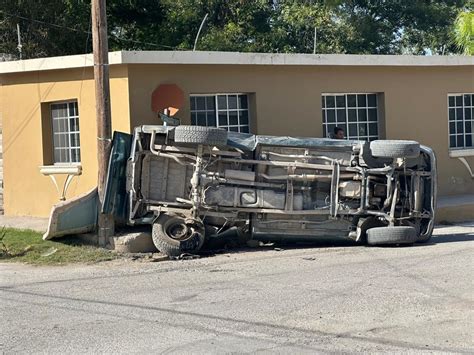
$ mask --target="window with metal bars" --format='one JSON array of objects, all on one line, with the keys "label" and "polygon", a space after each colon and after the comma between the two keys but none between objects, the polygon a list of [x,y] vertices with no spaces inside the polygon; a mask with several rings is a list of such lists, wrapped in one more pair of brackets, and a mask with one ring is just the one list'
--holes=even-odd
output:
[{"label": "window with metal bars", "polygon": [[458,149],[473,148],[474,108],[474,93],[464,93],[460,94],[448,94],[448,110],[449,132],[449,147],[452,149]]},{"label": "window with metal bars", "polygon": [[240,93],[235,94],[234,94],[190,95],[191,117],[191,124],[196,125],[217,127],[236,132],[249,133],[249,104],[248,95]]},{"label": "window with metal bars", "polygon": [[372,141],[378,139],[379,135],[378,101],[376,93],[324,93],[322,97],[323,133],[323,137],[332,137],[335,126],[343,129],[347,139],[362,140]]},{"label": "window with metal bars", "polygon": [[67,101],[69,102],[51,103],[50,108],[52,123],[53,145],[53,160],[54,164],[62,164],[79,163],[81,159],[80,154],[79,114],[77,101]]}]

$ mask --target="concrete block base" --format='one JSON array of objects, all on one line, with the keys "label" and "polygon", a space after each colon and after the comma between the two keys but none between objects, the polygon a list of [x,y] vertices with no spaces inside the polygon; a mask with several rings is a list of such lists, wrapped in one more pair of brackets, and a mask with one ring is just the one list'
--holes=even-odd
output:
[{"label": "concrete block base", "polygon": [[151,233],[143,232],[135,232],[133,233],[129,233],[122,235],[113,237],[109,239],[110,243],[110,248],[118,252],[125,253],[145,253],[158,252],[152,240]]}]

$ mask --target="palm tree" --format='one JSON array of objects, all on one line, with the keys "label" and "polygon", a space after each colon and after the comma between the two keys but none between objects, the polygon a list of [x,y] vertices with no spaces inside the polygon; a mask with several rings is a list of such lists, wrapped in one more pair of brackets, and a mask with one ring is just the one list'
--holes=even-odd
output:
[{"label": "palm tree", "polygon": [[456,19],[454,27],[454,39],[457,46],[462,50],[463,54],[468,55],[474,55],[474,12],[470,11],[465,11],[458,14]]}]

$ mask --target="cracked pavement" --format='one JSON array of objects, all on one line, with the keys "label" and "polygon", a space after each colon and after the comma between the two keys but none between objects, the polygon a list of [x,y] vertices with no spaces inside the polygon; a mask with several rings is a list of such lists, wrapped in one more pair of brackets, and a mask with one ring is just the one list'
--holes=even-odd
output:
[{"label": "cracked pavement", "polygon": [[474,353],[473,270],[474,222],[456,226],[437,226],[431,243],[399,248],[374,248],[344,243],[323,243],[305,247],[260,248],[240,250],[201,259],[152,263],[123,260],[93,265],[73,265],[54,267],[38,267],[8,263],[0,263],[0,307],[1,313],[0,352],[5,353],[221,353],[275,353],[384,352]]}]

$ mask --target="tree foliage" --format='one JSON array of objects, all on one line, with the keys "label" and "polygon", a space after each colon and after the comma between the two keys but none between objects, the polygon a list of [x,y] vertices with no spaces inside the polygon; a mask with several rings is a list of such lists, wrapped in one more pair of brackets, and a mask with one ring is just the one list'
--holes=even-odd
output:
[{"label": "tree foliage", "polygon": [[[109,46],[111,50],[129,49],[140,50],[191,50],[199,27],[204,16],[208,14],[197,46],[197,50],[210,50],[256,52],[312,53],[316,27],[317,53],[394,54],[458,53],[464,51],[452,40],[456,16],[470,6],[467,0],[267,0],[108,0],[107,8],[108,18]],[[30,58],[91,52],[90,15],[90,0],[3,0],[0,5],[0,53],[17,54],[17,22],[21,29],[23,57]],[[456,29],[466,30],[463,20],[458,20]]]},{"label": "tree foliage", "polygon": [[454,34],[455,42],[458,47],[464,54],[469,55],[474,55],[474,12],[469,11],[465,11],[460,13],[456,19],[455,25],[455,29]]}]

